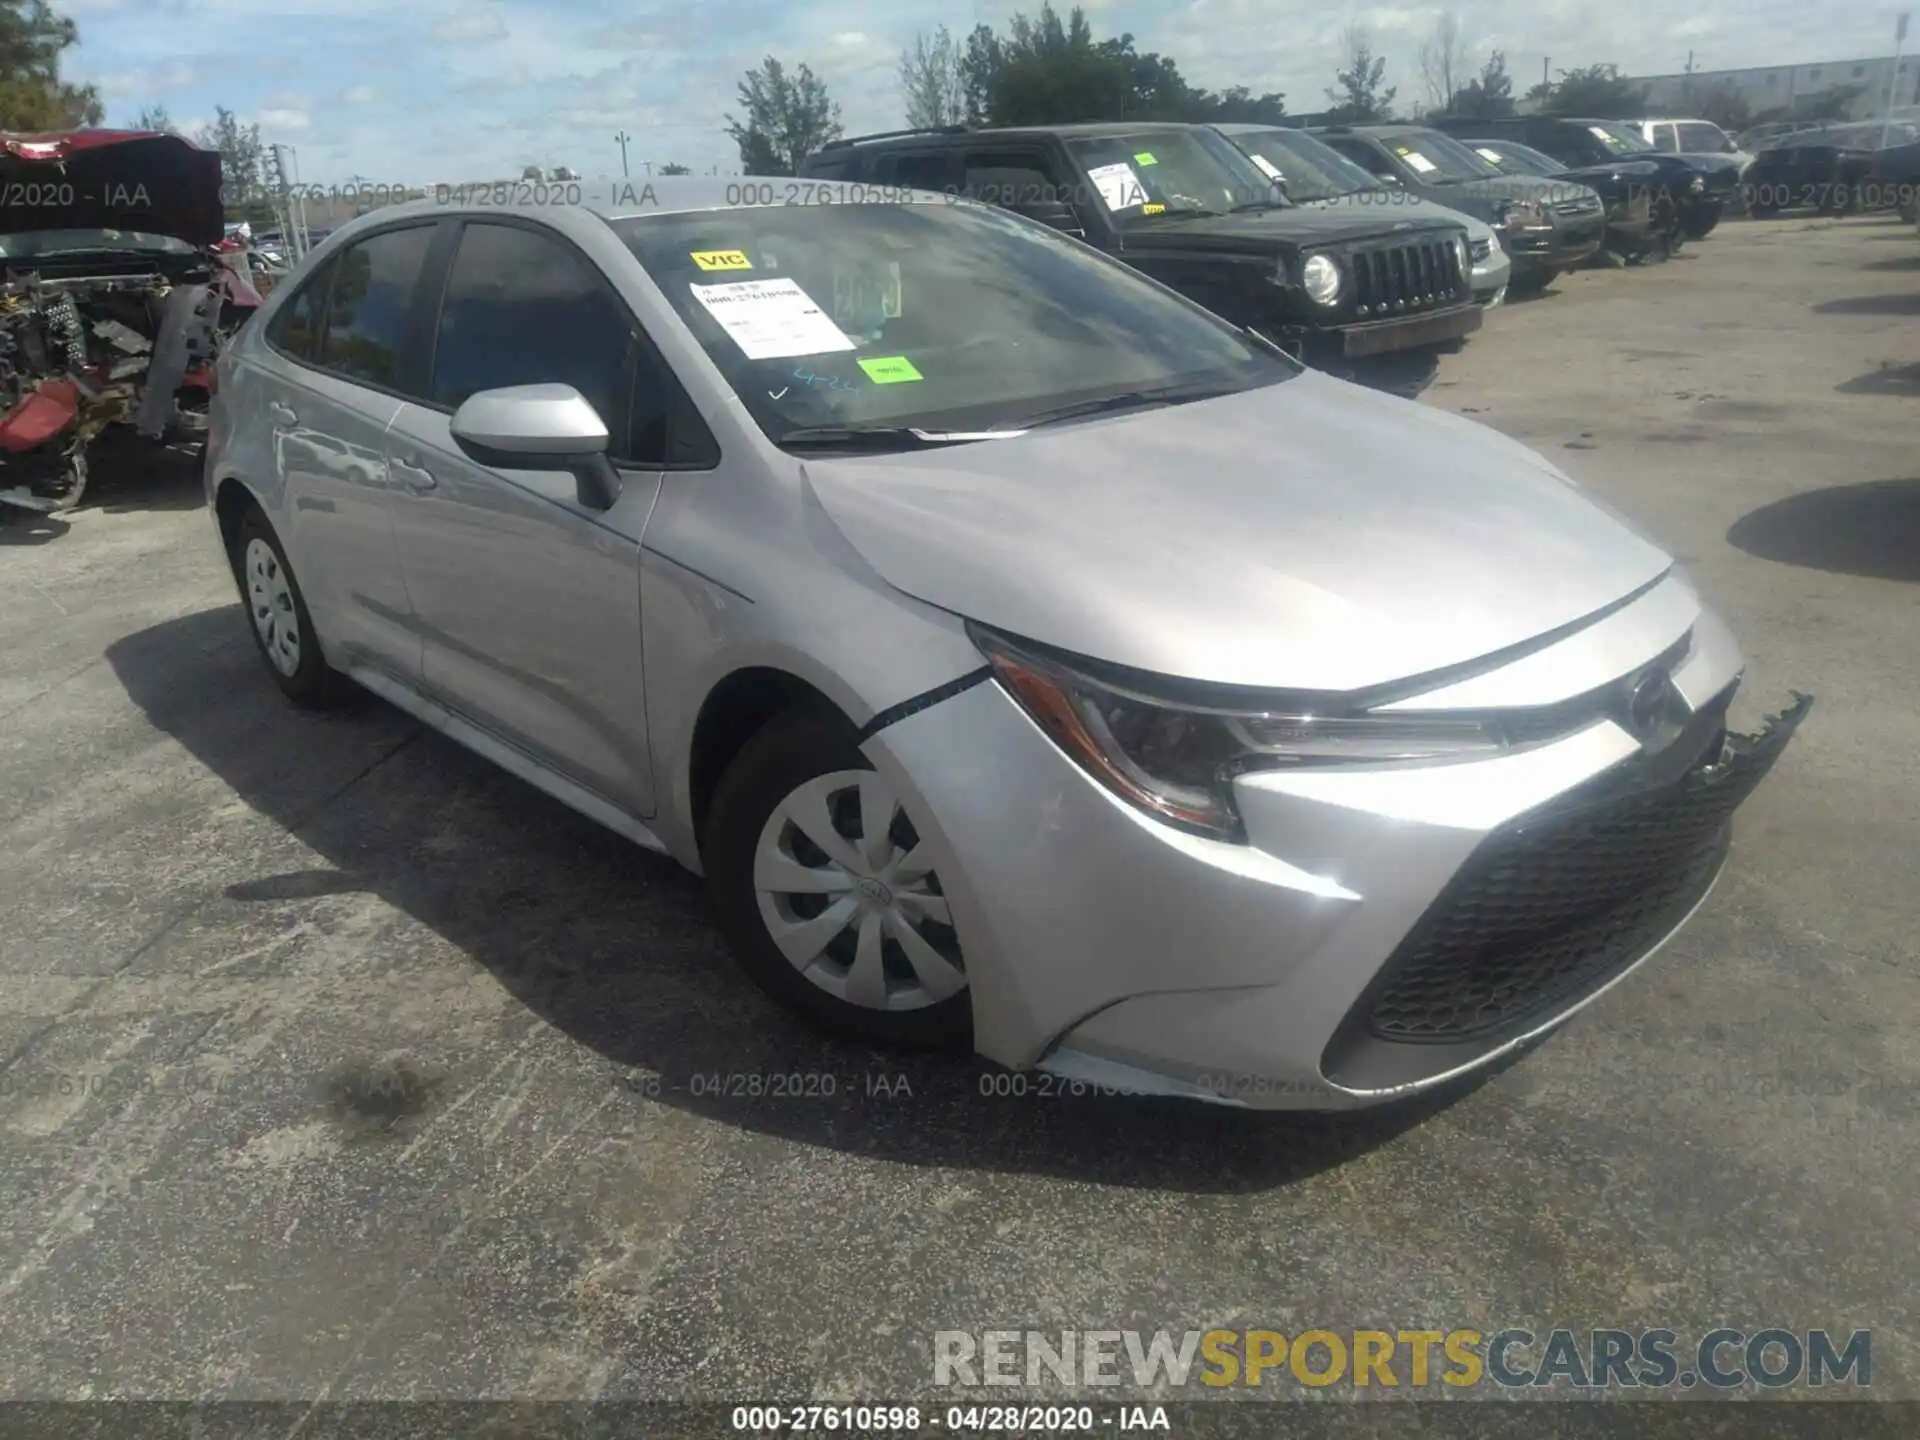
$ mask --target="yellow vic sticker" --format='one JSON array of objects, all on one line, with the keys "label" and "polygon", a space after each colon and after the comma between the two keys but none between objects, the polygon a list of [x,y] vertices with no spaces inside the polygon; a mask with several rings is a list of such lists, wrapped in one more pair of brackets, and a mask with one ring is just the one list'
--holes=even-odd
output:
[{"label": "yellow vic sticker", "polygon": [[1165,212],[1166,206],[1160,203],[1147,203],[1142,206],[1142,211],[1143,215],[1147,215],[1160,214]]},{"label": "yellow vic sticker", "polygon": [[1137,152],[1133,158],[1138,165],[1145,167],[1157,164],[1157,158],[1150,152]]},{"label": "yellow vic sticker", "polygon": [[888,384],[918,381],[924,378],[909,359],[903,356],[864,358],[858,361],[861,368],[875,384]]},{"label": "yellow vic sticker", "polygon": [[690,256],[701,271],[751,270],[753,266],[745,252],[739,250],[691,251]]}]

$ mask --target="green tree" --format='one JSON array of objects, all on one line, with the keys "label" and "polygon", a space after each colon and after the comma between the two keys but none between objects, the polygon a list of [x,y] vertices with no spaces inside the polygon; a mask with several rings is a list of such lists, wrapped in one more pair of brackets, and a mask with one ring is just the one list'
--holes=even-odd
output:
[{"label": "green tree", "polygon": [[769,55],[759,70],[748,72],[738,87],[739,104],[746,113],[743,121],[728,116],[727,132],[738,147],[744,174],[770,176],[794,175],[802,159],[842,134],[839,106],[829,98],[825,86],[803,62],[789,77],[781,62]]},{"label": "green tree", "polygon": [[177,135],[181,133],[177,125],[164,105],[153,105],[140,110],[132,123],[132,129]]},{"label": "green tree", "polygon": [[1559,116],[1603,118],[1632,118],[1644,113],[1646,102],[1646,89],[1622,75],[1615,64],[1597,64],[1559,72],[1561,77],[1542,98],[1545,113]]},{"label": "green tree", "polygon": [[905,101],[906,125],[917,128],[945,127],[966,121],[968,110],[968,93],[963,50],[944,24],[930,35],[917,35],[911,48],[902,51],[899,61],[899,80]]},{"label": "green tree", "polygon": [[219,151],[221,157],[223,202],[231,209],[250,205],[261,198],[265,190],[265,147],[258,124],[242,124],[232,110],[218,105],[215,120],[202,128],[192,139],[203,148]]},{"label": "green tree", "polygon": [[104,112],[94,87],[73,85],[60,79],[59,65],[62,54],[79,41],[77,26],[70,18],[57,14],[46,0],[0,0],[0,131],[65,130],[100,124]]},{"label": "green tree", "polygon": [[1329,88],[1326,93],[1332,105],[1327,114],[1331,123],[1361,124],[1382,122],[1391,118],[1397,87],[1383,87],[1386,59],[1374,53],[1371,36],[1363,27],[1353,26],[1346,31],[1345,40],[1348,56],[1347,68],[1335,72],[1339,88]]},{"label": "green tree", "polygon": [[1482,119],[1512,116],[1514,109],[1511,79],[1507,72],[1504,51],[1494,50],[1478,76],[1468,81],[1456,91],[1450,113],[1461,117]]},{"label": "green tree", "polygon": [[1035,15],[1015,14],[1004,37],[981,24],[970,35],[959,65],[967,119],[972,123],[1006,125],[1062,123],[1093,120],[1273,120],[1284,113],[1284,97],[1275,91],[1255,96],[1246,85],[1217,94],[1189,84],[1171,57],[1139,50],[1131,33],[1096,40],[1084,10],[1077,6],[1064,17],[1048,2]]}]

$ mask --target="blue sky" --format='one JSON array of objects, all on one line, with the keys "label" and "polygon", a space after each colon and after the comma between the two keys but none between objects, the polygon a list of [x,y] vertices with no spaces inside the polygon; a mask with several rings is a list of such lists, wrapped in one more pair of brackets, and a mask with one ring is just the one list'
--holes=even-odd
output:
[{"label": "blue sky", "polygon": [[[635,174],[643,161],[734,168],[738,159],[723,130],[740,76],[767,54],[812,65],[841,105],[849,132],[901,124],[895,61],[902,46],[941,22],[958,33],[1039,6],[1022,0],[715,0],[676,6],[631,0],[54,0],[81,25],[82,45],[68,56],[67,73],[100,86],[111,123],[128,123],[143,105],[161,103],[189,129],[223,104],[261,125],[264,138],[296,145],[303,182],[426,183],[517,174],[523,165],[570,166],[589,176],[619,172],[615,131],[627,130]],[[1550,54],[1555,67],[1609,61],[1638,74],[1680,70],[1691,47],[1704,68],[1846,59],[1890,53],[1896,5],[1825,6],[1800,0],[1466,0],[1453,6],[1475,58],[1498,45],[1524,89]],[[1131,31],[1142,47],[1171,54],[1194,83],[1283,90],[1293,111],[1322,109],[1348,23],[1368,25],[1403,101],[1422,93],[1416,52],[1440,5],[1325,6],[1293,0],[1094,0],[1086,5],[1099,35]]]}]

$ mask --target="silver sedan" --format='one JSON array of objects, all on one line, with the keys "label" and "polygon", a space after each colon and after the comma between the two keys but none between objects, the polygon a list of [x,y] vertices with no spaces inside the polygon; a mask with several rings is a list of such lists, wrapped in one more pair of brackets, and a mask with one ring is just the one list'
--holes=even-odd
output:
[{"label": "silver sedan", "polygon": [[1539,1038],[1653,953],[1703,899],[1726,859],[1730,816],[1786,743],[1805,701],[1750,737],[1727,732],[1739,651],[1668,556],[1529,449],[1462,419],[1320,376],[1143,276],[1054,231],[964,200],[791,181],[685,179],[467,205],[458,194],[370,215],[336,232],[285,281],[221,359],[206,468],[210,505],[270,675],[298,705],[367,689],[631,840],[704,874],[729,946],[755,982],[816,1022],[877,1041],[972,1046],[991,1060],[1117,1088],[1261,1106],[1348,1108],[1418,1091]]}]

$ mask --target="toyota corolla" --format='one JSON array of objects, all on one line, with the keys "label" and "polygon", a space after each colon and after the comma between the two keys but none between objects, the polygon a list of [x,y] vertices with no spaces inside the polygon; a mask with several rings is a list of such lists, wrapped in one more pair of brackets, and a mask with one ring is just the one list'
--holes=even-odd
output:
[{"label": "toyota corolla", "polygon": [[458,196],[369,214],[332,235],[276,292],[221,360],[206,474],[212,512],[269,674],[296,704],[365,688],[622,835],[702,874],[732,953],[765,990],[815,1021],[868,1040],[971,1046],[993,1061],[1125,1089],[1258,1105],[1349,1108],[1432,1087],[1539,1038],[1655,952],[1705,897],[1728,857],[1730,822],[1808,708],[1801,698],[1751,736],[1727,729],[1741,662],[1735,642],[1666,553],[1524,446],[1463,419],[1321,376],[1150,279],[1053,230],[972,202],[811,182],[684,181],[469,206]]}]

